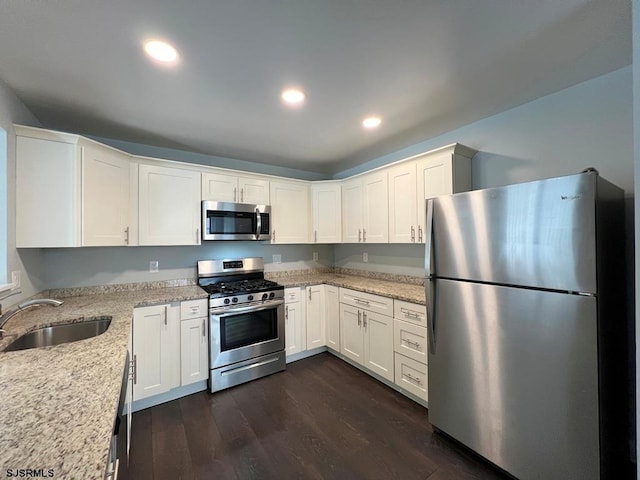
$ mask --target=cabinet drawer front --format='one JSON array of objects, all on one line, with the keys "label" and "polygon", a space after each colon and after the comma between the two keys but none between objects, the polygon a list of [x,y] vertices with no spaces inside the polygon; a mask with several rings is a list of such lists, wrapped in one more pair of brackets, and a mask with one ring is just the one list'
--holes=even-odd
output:
[{"label": "cabinet drawer front", "polygon": [[406,301],[396,300],[394,303],[394,317],[405,321],[426,327],[426,306],[407,302]]},{"label": "cabinet drawer front", "polygon": [[422,399],[428,401],[428,379],[427,366],[408,357],[395,353],[394,364],[395,362],[395,384]]},{"label": "cabinet drawer front", "polygon": [[288,303],[299,302],[301,297],[301,289],[298,287],[294,287],[290,288],[285,288],[284,293],[285,304],[286,303]]},{"label": "cabinet drawer front", "polygon": [[348,289],[344,288],[340,288],[340,302],[346,304],[362,309],[380,313],[389,316],[393,316],[393,299],[371,294]]},{"label": "cabinet drawer front", "polygon": [[427,329],[423,327],[394,318],[394,349],[395,351],[422,363],[427,363]]},{"label": "cabinet drawer front", "polygon": [[208,299],[199,299],[197,300],[183,301],[180,305],[180,316],[181,320],[202,317],[206,317],[208,313]]}]

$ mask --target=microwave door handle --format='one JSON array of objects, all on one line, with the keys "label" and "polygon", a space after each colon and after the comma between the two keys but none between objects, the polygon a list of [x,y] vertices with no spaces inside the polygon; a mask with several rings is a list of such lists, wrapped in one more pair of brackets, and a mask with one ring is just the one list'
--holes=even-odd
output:
[{"label": "microwave door handle", "polygon": [[261,221],[261,214],[259,208],[255,208],[256,218],[256,240],[260,240],[261,226],[262,222]]}]

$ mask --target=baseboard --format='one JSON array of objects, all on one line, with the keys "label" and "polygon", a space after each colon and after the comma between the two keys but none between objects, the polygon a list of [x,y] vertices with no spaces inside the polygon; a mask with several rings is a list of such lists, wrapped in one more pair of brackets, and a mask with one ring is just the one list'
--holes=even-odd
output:
[{"label": "baseboard", "polygon": [[175,388],[167,392],[157,395],[132,402],[132,412],[136,412],[148,408],[164,403],[195,393],[206,390],[208,389],[207,380],[203,380],[189,385]]},{"label": "baseboard", "polygon": [[325,346],[321,346],[323,347],[318,347],[310,350],[306,350],[295,354],[286,356],[286,364],[293,362],[306,358],[325,352],[329,349]]}]

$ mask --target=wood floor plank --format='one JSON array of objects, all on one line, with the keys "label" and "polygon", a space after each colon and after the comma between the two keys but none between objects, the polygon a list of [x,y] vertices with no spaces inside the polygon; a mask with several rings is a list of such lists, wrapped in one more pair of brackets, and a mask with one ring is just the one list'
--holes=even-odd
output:
[{"label": "wood floor plank", "polygon": [[286,371],[214,394],[202,392],[134,414],[133,446],[128,479],[153,480],[188,478],[234,480],[258,479],[365,480],[377,479],[428,480],[502,480],[508,478],[497,469],[448,438],[432,430],[426,409],[333,355],[326,353],[287,365]]}]

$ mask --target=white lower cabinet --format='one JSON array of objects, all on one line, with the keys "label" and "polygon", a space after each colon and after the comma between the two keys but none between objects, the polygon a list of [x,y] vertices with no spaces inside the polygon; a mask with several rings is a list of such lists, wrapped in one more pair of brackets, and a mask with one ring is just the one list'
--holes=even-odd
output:
[{"label": "white lower cabinet", "polygon": [[303,305],[301,301],[301,289],[298,287],[285,289],[285,342],[286,356],[289,357],[292,355],[300,353],[306,350],[306,322]]},{"label": "white lower cabinet", "polygon": [[395,384],[405,390],[413,394],[424,401],[428,401],[427,363],[428,353],[428,342],[426,324],[426,306],[396,300],[394,308],[394,341],[395,363]]},{"label": "white lower cabinet", "polygon": [[324,296],[325,290],[325,285],[316,285],[306,287],[305,291],[306,303],[306,348],[309,350],[316,348],[321,347],[326,345],[326,330],[325,323],[326,317]]},{"label": "white lower cabinet", "polygon": [[340,352],[340,316],[339,293],[339,287],[329,285],[325,285],[325,316],[326,338],[326,346],[336,351]]},{"label": "white lower cabinet", "polygon": [[179,340],[180,336],[179,309],[178,305],[165,304],[138,308],[134,309],[133,324],[133,348],[134,370],[133,401],[138,400],[167,392],[180,384],[180,369]]},{"label": "white lower cabinet", "polygon": [[393,328],[393,318],[380,312],[393,312],[393,299],[341,288],[340,297],[341,353],[347,357],[389,381],[394,381]]},{"label": "white lower cabinet", "polygon": [[[180,352],[181,358],[181,385],[184,386],[208,379],[209,374],[208,355],[209,338],[208,333],[207,299],[190,301],[181,303],[181,321],[180,344],[181,348]],[[195,316],[204,314],[206,316]]]}]

